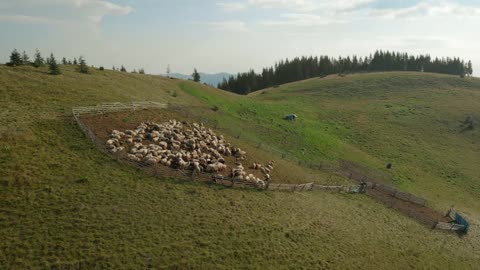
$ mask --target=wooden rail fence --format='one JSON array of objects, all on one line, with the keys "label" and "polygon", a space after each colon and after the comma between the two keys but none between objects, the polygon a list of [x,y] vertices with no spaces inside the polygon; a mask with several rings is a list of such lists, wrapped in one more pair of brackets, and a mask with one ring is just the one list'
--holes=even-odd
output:
[{"label": "wooden rail fence", "polygon": [[425,199],[421,198],[409,193],[403,192],[393,187],[378,183],[371,183],[371,188],[374,189],[380,190],[388,194],[401,200],[402,200],[414,203],[420,205],[425,206],[427,201]]},{"label": "wooden rail fence", "polygon": [[109,103],[103,103],[99,105],[94,106],[76,107],[72,108],[72,112],[75,117],[79,116],[83,114],[101,114],[111,112],[125,111],[132,110],[138,110],[147,109],[151,108],[164,109],[168,108],[168,105],[164,103],[153,102],[149,101],[141,101],[141,102],[119,103],[121,102]]}]

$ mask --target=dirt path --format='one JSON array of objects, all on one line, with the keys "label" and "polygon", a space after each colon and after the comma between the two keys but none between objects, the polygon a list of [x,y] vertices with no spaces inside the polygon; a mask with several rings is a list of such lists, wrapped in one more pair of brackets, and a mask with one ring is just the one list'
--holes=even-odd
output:
[{"label": "dirt path", "polygon": [[438,221],[445,222],[449,222],[452,220],[448,217],[445,217],[445,215],[431,208],[418,204],[400,199],[380,190],[374,189],[368,189],[367,194],[371,197],[383,203],[388,207],[393,208],[427,225],[433,226]]}]

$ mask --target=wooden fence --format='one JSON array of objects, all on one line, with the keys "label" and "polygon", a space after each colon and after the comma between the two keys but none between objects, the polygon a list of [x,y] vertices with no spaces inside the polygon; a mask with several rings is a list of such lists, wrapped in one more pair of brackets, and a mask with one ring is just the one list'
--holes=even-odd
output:
[{"label": "wooden fence", "polygon": [[72,112],[75,117],[77,117],[83,114],[101,114],[110,112],[114,112],[134,110],[139,110],[152,108],[163,109],[167,108],[168,106],[167,104],[155,102],[147,101],[139,102],[122,103],[118,102],[112,103],[104,103],[96,106],[76,107],[72,108]]},{"label": "wooden fence", "polygon": [[437,222],[434,228],[437,229],[442,230],[455,231],[459,231],[465,232],[469,231],[465,229],[465,225],[455,223]]},{"label": "wooden fence", "polygon": [[308,191],[317,190],[337,192],[354,193],[362,193],[361,185],[345,186],[330,186],[320,185],[312,183],[298,184],[289,184],[273,183],[269,183],[267,190],[284,191]]},{"label": "wooden fence", "polygon": [[[175,169],[158,164],[151,165],[140,161],[133,161],[128,159],[125,153],[117,153],[113,154],[109,152],[104,143],[99,141],[95,136],[93,139],[94,143],[104,152],[110,155],[119,162],[125,163],[142,168],[156,176],[165,178],[166,177],[171,177],[180,180],[185,180],[202,182],[212,184],[218,184],[227,187],[247,188],[256,189],[263,189],[271,191],[307,191],[318,190],[339,192],[352,193],[361,193],[361,186],[327,186],[310,183],[302,184],[287,184],[267,182],[265,188],[257,187],[254,182],[249,181],[239,180],[232,177],[223,176],[218,174],[202,172],[194,172],[190,170]],[[92,132],[88,132],[85,134],[93,134]]]},{"label": "wooden fence", "polygon": [[425,199],[421,198],[409,193],[403,192],[393,187],[378,183],[372,183],[370,184],[372,189],[376,189],[388,194],[401,200],[402,200],[414,203],[420,205],[425,206],[427,202]]}]

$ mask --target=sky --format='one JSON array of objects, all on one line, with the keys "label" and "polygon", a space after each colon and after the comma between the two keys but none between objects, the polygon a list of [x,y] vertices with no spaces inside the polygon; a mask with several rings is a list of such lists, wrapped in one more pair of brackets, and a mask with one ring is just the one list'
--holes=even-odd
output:
[{"label": "sky", "polygon": [[165,73],[168,64],[172,72],[191,74],[194,68],[207,73],[227,72],[232,73],[247,71],[252,68],[258,71],[263,67],[272,65],[281,59],[305,55],[345,56],[349,55],[366,56],[378,49],[399,51],[414,54],[429,54],[434,57],[459,57],[473,62],[475,75],[480,75],[480,0],[460,0],[456,1],[418,0],[340,0],[334,1],[316,0],[74,0],[0,0],[0,62],[5,63],[14,48],[32,55],[37,47],[45,56],[53,52],[57,59],[84,56],[90,65],[110,67],[123,65],[129,70],[143,68],[150,74]]}]

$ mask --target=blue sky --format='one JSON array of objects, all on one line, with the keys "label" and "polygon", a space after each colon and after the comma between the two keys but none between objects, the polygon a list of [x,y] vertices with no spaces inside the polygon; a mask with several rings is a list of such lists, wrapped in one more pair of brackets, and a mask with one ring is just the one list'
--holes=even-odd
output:
[{"label": "blue sky", "polygon": [[225,71],[233,73],[274,64],[279,59],[304,55],[355,55],[363,56],[380,49],[403,51],[415,54],[428,53],[434,56],[457,56],[474,61],[474,69],[480,69],[480,37],[476,34],[480,26],[480,1],[440,1],[434,0],[418,1],[340,0],[334,1],[314,0],[84,0],[0,0],[0,52],[0,62],[6,62],[12,49],[25,50],[32,55],[36,47],[45,55],[52,52],[58,57],[74,58],[83,55],[90,64],[108,67],[124,65],[129,69],[145,68],[148,73],[164,73],[168,64],[174,72],[191,73],[196,66],[199,71],[212,73]]}]

